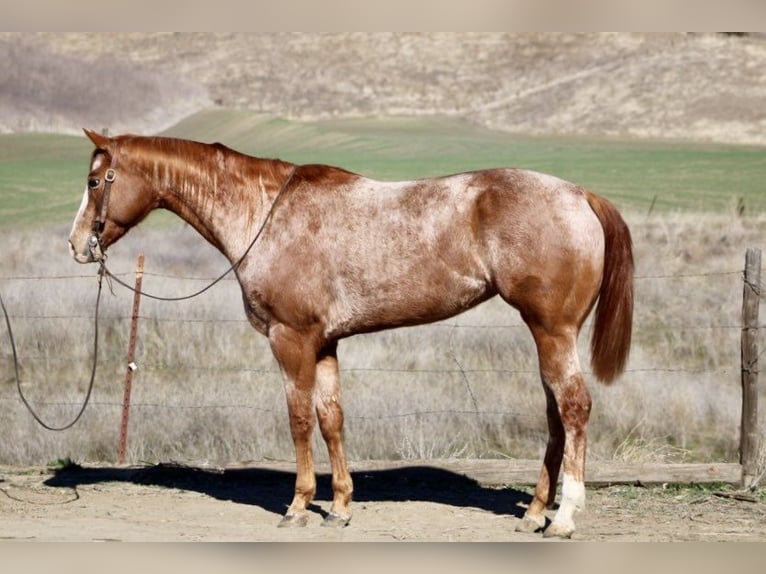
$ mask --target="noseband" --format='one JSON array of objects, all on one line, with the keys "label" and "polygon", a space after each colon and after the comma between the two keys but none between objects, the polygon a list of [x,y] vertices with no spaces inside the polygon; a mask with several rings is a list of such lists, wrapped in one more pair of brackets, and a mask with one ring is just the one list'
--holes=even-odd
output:
[{"label": "noseband", "polygon": [[88,240],[88,246],[93,256],[97,259],[96,254],[96,247],[100,252],[100,256],[105,258],[105,250],[102,245],[101,239],[101,235],[104,229],[105,225],[111,187],[116,177],[116,172],[114,168],[110,166],[107,170],[104,177],[104,188],[100,206],[98,210],[92,226],[92,234]]}]

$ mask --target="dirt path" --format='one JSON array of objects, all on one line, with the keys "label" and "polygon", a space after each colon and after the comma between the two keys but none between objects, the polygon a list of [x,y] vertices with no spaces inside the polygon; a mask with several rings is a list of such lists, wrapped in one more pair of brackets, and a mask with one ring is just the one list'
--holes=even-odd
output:
[{"label": "dirt path", "polygon": [[[328,478],[320,476],[318,497],[307,529],[275,528],[293,489],[291,473],[249,468],[219,470],[161,465],[142,468],[70,468],[63,470],[0,468],[0,540],[67,541],[117,540],[122,541],[539,541],[541,536],[514,532],[515,525],[530,498],[528,488],[486,488],[461,475],[442,470],[419,467],[359,473],[354,476],[356,486],[353,522],[346,528],[338,530],[319,527],[323,514],[330,507]],[[624,541],[766,541],[766,503],[763,496],[746,496],[741,499],[732,489],[721,492],[691,488],[672,489],[615,486],[588,489],[588,507],[578,518],[574,540]]]}]

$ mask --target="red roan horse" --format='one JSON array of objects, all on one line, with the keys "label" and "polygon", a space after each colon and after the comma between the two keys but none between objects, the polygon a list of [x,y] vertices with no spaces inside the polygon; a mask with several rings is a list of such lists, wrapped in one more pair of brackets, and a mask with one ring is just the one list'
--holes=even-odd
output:
[{"label": "red roan horse", "polygon": [[[592,373],[603,382],[611,382],[623,371],[630,348],[633,305],[633,264],[631,236],[623,219],[608,201],[580,187],[551,176],[519,169],[495,169],[413,181],[380,182],[328,165],[301,165],[246,156],[219,144],[211,145],[177,139],[126,135],[109,138],[85,130],[95,145],[84,197],[69,238],[72,256],[81,263],[102,261],[106,249],[156,207],[175,212],[235,264],[248,319],[255,329],[266,336],[283,373],[297,468],[295,495],[280,525],[305,525],[316,485],[310,439],[317,419],[331,460],[333,500],[325,525],[345,526],[350,519],[352,484],[344,453],[337,341],[355,334],[440,320],[460,313],[497,294],[518,310],[534,336],[547,406],[549,439],[534,497],[517,529],[536,532],[546,526],[545,510],[553,505],[559,473],[563,462],[562,501],[544,535],[570,537],[574,530],[573,513],[583,508],[586,428],[592,403],[579,364],[576,343],[582,324],[598,300],[592,336]],[[251,240],[261,233],[250,251]]]}]

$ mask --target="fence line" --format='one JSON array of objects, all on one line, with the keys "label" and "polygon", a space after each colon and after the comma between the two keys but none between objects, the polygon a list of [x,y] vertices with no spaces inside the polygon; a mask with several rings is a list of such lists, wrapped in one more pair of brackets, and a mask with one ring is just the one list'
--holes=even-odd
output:
[{"label": "fence line", "polygon": [[[370,416],[346,413],[348,420],[384,420],[436,416],[479,416],[513,418],[544,418],[544,413],[529,413],[510,410],[484,410],[477,408],[449,408],[414,410]],[[442,368],[419,368],[361,367],[341,368],[341,373],[393,373],[417,376],[422,374],[465,375],[496,373],[504,375],[537,375],[538,369],[466,368],[459,365]],[[279,368],[262,368],[237,365],[215,365],[207,366],[179,364],[153,363],[149,361],[141,363],[140,372],[193,372],[206,373],[235,372],[279,377]],[[192,411],[206,409],[225,409],[284,414],[284,409],[264,407],[246,403],[228,404],[191,404],[145,401],[131,403],[131,409],[176,409]],[[641,326],[641,319],[634,321],[634,334],[637,326],[644,332],[739,330],[743,328],[742,324],[729,322],[708,325],[690,324],[648,324]],[[138,315],[141,322],[168,324],[249,324],[246,318],[192,318],[147,313]],[[636,275],[636,282],[688,280],[706,280],[717,277],[743,276],[743,269],[697,273]],[[669,366],[627,368],[625,373],[710,374],[734,374],[736,365],[726,367],[696,368]],[[523,323],[484,324],[478,323],[436,323],[418,327],[445,330],[511,330],[528,328]],[[53,321],[92,320],[92,313],[78,313],[74,314],[38,312],[31,314],[11,314],[12,319],[29,321]],[[74,279],[95,279],[95,275],[67,275],[46,276],[0,276],[0,281],[40,282],[45,281],[70,281]],[[78,356],[54,357],[39,355],[22,355],[22,361],[27,363],[42,362],[57,364],[74,364],[91,358]],[[208,281],[208,277],[178,277],[160,273],[144,272],[145,276],[182,281]],[[103,316],[103,320],[120,323],[131,319],[127,304],[123,313]],[[30,401],[37,405],[73,407],[80,405],[75,401]],[[92,406],[117,409],[123,406],[119,401],[92,401]],[[9,388],[7,393],[0,393],[0,403],[18,402],[18,398]],[[761,281],[759,296],[764,297],[763,281]],[[758,329],[766,328],[766,324],[757,324]],[[116,275],[131,276],[130,271]],[[237,281],[233,276],[225,281]],[[757,356],[764,354],[765,348]]]},{"label": "fence line", "polygon": [[[646,275],[635,274],[634,280],[657,279],[696,278],[715,276],[736,275],[743,275],[743,269],[692,273],[664,274],[644,274]],[[0,280],[42,281],[47,280],[72,279],[93,279],[97,276],[93,274],[86,275],[82,274],[73,275],[66,274],[64,275],[12,275],[4,276],[0,275]],[[148,276],[183,281],[211,281],[218,277],[184,276],[178,276],[164,273],[144,271],[144,276]],[[133,271],[125,271],[123,272],[114,272],[113,275],[124,277],[132,277]],[[224,281],[236,281],[236,277],[225,277]]]},{"label": "fence line", "polygon": [[[442,369],[404,369],[365,367],[346,369],[341,368],[341,372],[411,372],[457,374],[461,373],[496,372],[507,374],[522,374],[537,373],[537,370],[448,368]],[[184,318],[176,316],[159,316],[155,314],[138,314],[138,320],[157,323],[178,324],[224,324],[233,323],[250,326],[246,317],[230,318]],[[742,323],[725,323],[706,325],[682,324],[664,324],[657,326],[641,326],[643,332],[729,330],[742,329]],[[458,330],[466,329],[491,330],[528,329],[524,323],[483,324],[479,323],[435,323],[417,326],[421,329],[435,329]],[[196,367],[185,365],[155,365],[143,362],[142,369],[169,370],[185,369],[192,370],[220,370],[265,373],[279,373],[278,369],[256,369],[245,366],[226,366]],[[635,280],[673,279],[684,278],[706,278],[720,276],[743,275],[743,270],[728,270],[715,272],[672,274],[637,275]],[[92,313],[62,314],[15,314],[11,312],[9,316],[13,319],[29,321],[62,320],[82,320],[93,321]],[[94,279],[94,275],[65,275],[35,276],[10,275],[0,276],[0,280],[27,281],[69,280],[75,278],[83,278]],[[686,372],[691,373],[714,372],[710,369],[694,369],[658,367],[654,368],[628,368],[625,372]],[[77,362],[91,357],[72,356],[55,359],[45,355],[26,355],[21,359],[25,362],[44,360],[48,362]],[[152,276],[193,281],[210,279],[207,277],[177,277],[162,273],[144,271],[144,276]],[[126,309],[123,314],[102,314],[102,320],[123,322],[132,320],[129,313]],[[634,319],[634,333],[641,322]],[[765,323],[757,326],[758,330],[766,328]],[[759,296],[763,297],[766,290],[762,289]],[[127,271],[116,275],[131,275]]]},{"label": "fence line", "polygon": [[[139,315],[138,320],[168,324],[221,324],[234,323],[249,327],[250,325],[247,319],[195,319],[164,317],[159,317],[152,315]],[[652,327],[642,326],[642,330],[647,332],[678,331],[694,331],[737,330],[742,328],[742,324],[723,324],[701,325],[679,324],[663,324],[665,325]],[[504,330],[518,329],[525,330],[529,328],[524,324],[490,324],[486,325],[458,324],[431,324],[416,326],[420,328],[455,330],[467,329],[480,330]],[[11,319],[34,321],[57,320],[70,320],[75,319],[93,322],[93,316],[76,314],[70,315],[28,315],[8,314]],[[102,320],[125,322],[132,320],[130,316],[101,314]],[[766,328],[766,323],[759,323],[757,329]]]},{"label": "fence line", "polygon": [[[447,375],[496,373],[506,375],[538,375],[538,369],[475,368],[454,368],[434,369],[412,368],[352,367],[339,369],[341,374],[368,373],[427,374],[443,374]],[[230,373],[234,372],[267,375],[281,375],[280,369],[275,368],[262,368],[238,366],[192,366],[180,364],[156,364],[141,362],[141,371],[163,372],[193,371],[202,372],[225,372]],[[731,367],[707,368],[659,367],[638,367],[625,369],[624,374],[637,373],[644,373],[729,374],[738,368],[732,365]],[[45,359],[46,364],[77,364],[90,359],[90,356],[77,358]],[[23,360],[27,362],[42,361],[41,357],[28,356]],[[582,368],[583,375],[592,376],[591,371]],[[766,354],[766,349],[759,352],[758,358]],[[9,394],[17,400],[16,394],[12,392]],[[4,400],[1,395],[0,400]]]},{"label": "fence line", "polygon": [[[348,420],[363,420],[396,419],[437,415],[494,416],[498,417],[538,419],[544,417],[544,413],[528,413],[509,411],[498,411],[463,409],[429,409],[387,414],[363,415],[344,414],[344,418]],[[174,409],[191,411],[208,409],[241,410],[284,415],[286,416],[286,410],[282,408],[271,408],[245,404],[196,404],[148,402],[131,402],[131,408],[142,409]],[[81,403],[75,402],[53,401],[29,401],[32,405],[46,407],[80,407]],[[95,407],[108,407],[116,409],[123,409],[123,403],[119,401],[103,401],[91,400],[89,405]],[[6,398],[0,398],[1,402],[18,402],[17,400]],[[23,405],[19,405],[20,410]]]}]

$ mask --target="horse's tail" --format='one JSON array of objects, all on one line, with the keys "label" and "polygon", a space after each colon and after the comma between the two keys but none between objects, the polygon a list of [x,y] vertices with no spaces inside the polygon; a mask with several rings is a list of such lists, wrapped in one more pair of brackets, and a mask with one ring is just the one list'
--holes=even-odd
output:
[{"label": "horse's tail", "polygon": [[591,193],[587,193],[588,202],[600,221],[604,232],[605,246],[603,276],[596,310],[591,342],[591,365],[594,375],[601,381],[608,384],[623,372],[629,355],[632,333],[634,264],[633,260],[631,235],[626,223],[613,205],[608,200]]}]

